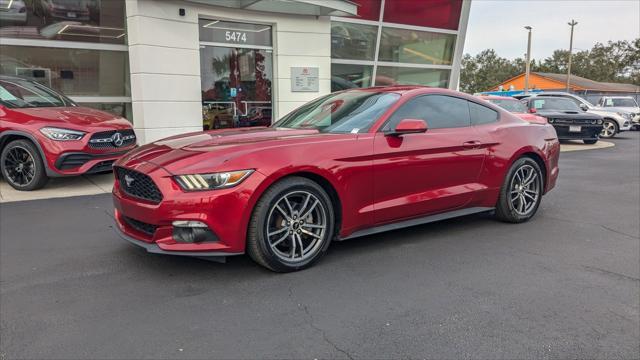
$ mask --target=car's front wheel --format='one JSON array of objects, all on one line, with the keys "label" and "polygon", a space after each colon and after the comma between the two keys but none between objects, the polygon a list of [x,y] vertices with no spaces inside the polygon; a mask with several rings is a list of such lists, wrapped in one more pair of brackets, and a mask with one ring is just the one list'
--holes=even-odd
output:
[{"label": "car's front wheel", "polygon": [[22,191],[29,191],[38,189],[43,187],[48,180],[41,155],[34,145],[29,140],[14,140],[8,144],[2,151],[0,155],[0,166],[3,176],[12,188]]},{"label": "car's front wheel", "polygon": [[508,172],[501,190],[496,209],[496,214],[497,218],[505,222],[518,223],[527,221],[536,213],[542,198],[543,190],[543,174],[537,162],[527,156],[516,160]]},{"label": "car's front wheel", "polygon": [[618,132],[618,126],[616,122],[612,120],[608,119],[605,119],[603,123],[603,128],[600,134],[600,137],[605,138],[611,138],[615,136]]},{"label": "car's front wheel", "polygon": [[287,272],[301,270],[309,267],[324,255],[333,237],[335,217],[331,200],[325,190],[315,182],[303,177],[290,177],[280,181],[270,187],[263,195],[256,205],[249,226],[247,240],[247,252],[253,260],[271,270],[278,272]]},{"label": "car's front wheel", "polygon": [[591,145],[595,144],[599,141],[596,139],[590,139],[588,140],[583,140],[584,144]]}]

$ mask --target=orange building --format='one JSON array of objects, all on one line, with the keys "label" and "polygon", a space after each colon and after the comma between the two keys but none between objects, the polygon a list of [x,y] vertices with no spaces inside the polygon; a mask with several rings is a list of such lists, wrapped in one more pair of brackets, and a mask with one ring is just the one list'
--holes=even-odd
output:
[{"label": "orange building", "polygon": [[[636,93],[640,92],[640,86],[629,84],[599,82],[573,75],[571,77],[571,91],[576,93],[597,92],[605,92]],[[566,90],[566,86],[567,74],[562,74],[535,72],[531,72],[529,79],[529,84],[530,90],[548,90],[562,91]],[[488,91],[495,91],[524,90],[525,74],[523,73],[507,80]]]}]

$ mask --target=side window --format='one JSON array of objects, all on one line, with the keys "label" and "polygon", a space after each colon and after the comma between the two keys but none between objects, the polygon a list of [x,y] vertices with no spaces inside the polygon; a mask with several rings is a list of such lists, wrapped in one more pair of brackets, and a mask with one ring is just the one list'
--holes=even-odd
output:
[{"label": "side window", "polygon": [[449,96],[441,95],[423,95],[410,100],[393,113],[390,119],[384,127],[383,131],[394,129],[401,120],[409,118],[414,119],[421,119],[425,121],[429,129],[466,127],[470,125],[470,121],[467,100]]},{"label": "side window", "polygon": [[497,122],[499,117],[499,113],[494,110],[479,104],[469,101],[468,103],[471,122],[472,125],[479,125]]}]

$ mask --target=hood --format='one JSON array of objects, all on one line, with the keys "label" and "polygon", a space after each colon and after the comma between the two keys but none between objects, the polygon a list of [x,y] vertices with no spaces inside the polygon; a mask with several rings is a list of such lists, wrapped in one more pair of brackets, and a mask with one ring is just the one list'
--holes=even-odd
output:
[{"label": "hood", "polygon": [[595,110],[603,112],[616,112],[629,113],[633,113],[635,114],[640,113],[640,107],[596,107],[592,109]]},{"label": "hood", "polygon": [[593,119],[598,120],[603,118],[599,115],[595,114],[581,111],[566,111],[544,110],[537,110],[536,114],[547,118],[551,117],[556,118],[581,119],[586,119],[590,120]]},{"label": "hood", "polygon": [[23,114],[36,121],[40,121],[47,122],[49,126],[55,126],[71,128],[86,131],[88,127],[92,130],[110,129],[124,129],[131,128],[131,123],[123,118],[110,113],[85,107],[41,107],[39,108],[15,108],[10,110],[12,111]]},{"label": "hood", "polygon": [[533,124],[539,124],[543,125],[548,123],[547,122],[546,118],[534,114],[526,113],[515,113],[513,114],[517,116],[521,119]]},{"label": "hood", "polygon": [[261,150],[273,147],[321,141],[333,138],[334,134],[321,133],[316,130],[298,130],[292,129],[259,127],[208,131],[183,134],[163,139],[141,147],[127,154],[119,163],[129,167],[141,162],[147,162],[163,168],[173,174],[184,174],[200,170],[204,163],[209,169],[224,163],[233,158],[245,155],[258,156]]}]

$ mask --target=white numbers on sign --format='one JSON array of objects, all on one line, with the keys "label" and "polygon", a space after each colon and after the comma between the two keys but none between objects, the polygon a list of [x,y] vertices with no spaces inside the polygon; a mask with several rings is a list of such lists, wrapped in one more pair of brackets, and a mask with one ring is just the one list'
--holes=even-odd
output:
[{"label": "white numbers on sign", "polygon": [[230,31],[226,31],[225,34],[225,40],[227,41],[240,42],[247,42],[247,38],[246,33],[242,32]]}]

